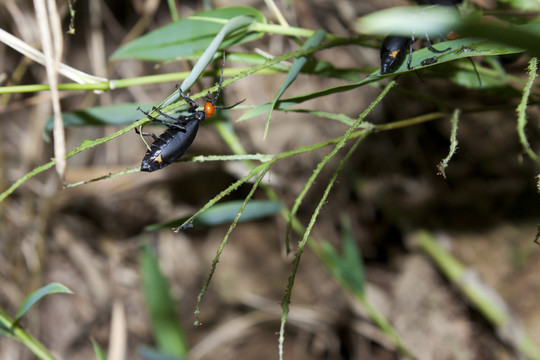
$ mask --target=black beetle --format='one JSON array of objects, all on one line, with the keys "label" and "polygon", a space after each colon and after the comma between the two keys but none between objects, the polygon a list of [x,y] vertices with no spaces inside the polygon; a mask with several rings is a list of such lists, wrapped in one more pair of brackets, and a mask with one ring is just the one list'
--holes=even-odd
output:
[{"label": "black beetle", "polygon": [[[414,36],[408,37],[402,36],[388,35],[383,41],[380,52],[381,64],[381,75],[387,74],[396,71],[404,60],[406,52],[409,52],[407,63],[407,69],[411,70],[412,51],[412,45],[418,39]],[[425,4],[445,6],[454,6],[462,0],[455,1],[449,0],[427,0],[421,2]],[[429,50],[435,53],[442,53],[450,50],[450,48],[439,50],[434,48],[430,39],[426,33],[427,46]]]},{"label": "black beetle", "polygon": [[[381,62],[381,75],[387,74],[397,70],[404,60],[405,54],[408,50],[409,54],[407,62],[407,69],[411,70],[412,51],[413,53],[412,45],[418,39],[413,36],[409,37],[397,36],[387,36],[383,41],[380,52]],[[429,50],[435,53],[443,53],[451,49],[450,47],[443,50],[434,49],[430,40],[426,34],[427,46]]]},{"label": "black beetle", "polygon": [[141,171],[152,172],[163,168],[171,164],[181,157],[187,150],[193,142],[197,134],[200,123],[208,117],[211,117],[216,109],[229,109],[236,106],[245,100],[245,99],[231,106],[225,107],[221,107],[215,106],[221,87],[223,72],[223,66],[222,69],[218,89],[215,97],[213,98],[208,95],[205,98],[204,110],[197,111],[198,103],[183,92],[179,86],[177,86],[178,90],[183,98],[191,105],[188,110],[189,115],[181,115],[177,118],[172,117],[162,112],[154,106],[153,110],[173,122],[166,121],[156,118],[140,108],[138,109],[154,122],[157,122],[165,125],[169,128],[163,133],[159,137],[153,134],[142,133],[135,129],[137,133],[146,136],[151,136],[154,140],[144,157],[141,166]]},{"label": "black beetle", "polygon": [[[404,59],[406,53],[408,49],[412,48],[412,43],[410,37],[397,36],[387,36],[383,41],[380,52],[381,64],[381,74],[387,74],[395,71],[402,63]],[[408,67],[410,67],[410,60],[408,60]]]}]

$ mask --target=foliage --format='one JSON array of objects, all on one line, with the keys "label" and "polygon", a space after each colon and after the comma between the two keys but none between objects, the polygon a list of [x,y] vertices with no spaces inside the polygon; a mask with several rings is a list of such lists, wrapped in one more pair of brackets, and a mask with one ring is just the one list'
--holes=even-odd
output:
[{"label": "foliage", "polygon": [[[267,60],[238,52],[227,52],[226,58],[254,66],[241,69],[225,69],[225,75],[231,77],[223,82],[223,87],[249,76],[260,73],[287,73],[287,78],[270,103],[254,105],[240,120],[246,121],[257,115],[267,114],[265,134],[272,131],[271,120],[274,111],[301,112],[349,125],[348,129],[337,138],[272,155],[246,154],[235,134],[222,122],[215,122],[216,128],[233,152],[234,156],[204,156],[185,159],[181,161],[216,161],[243,160],[249,169],[248,173],[208,201],[200,210],[191,215],[146,228],[151,231],[174,226],[177,232],[196,225],[230,224],[212,264],[210,272],[197,301],[196,314],[200,311],[200,302],[210,283],[224,248],[237,223],[281,214],[288,222],[286,249],[290,250],[288,238],[290,233],[297,232],[301,237],[282,304],[283,312],[280,333],[280,353],[282,357],[286,323],[296,275],[305,246],[311,246],[340,285],[357,295],[364,306],[369,308],[364,292],[364,274],[360,256],[349,235],[343,241],[345,252],[341,255],[326,241],[320,245],[311,237],[311,233],[336,181],[361,142],[375,132],[389,131],[453,115],[449,154],[440,164],[440,171],[443,176],[457,147],[459,109],[444,108],[439,113],[380,125],[370,123],[365,120],[394,87],[395,81],[390,81],[368,107],[354,116],[298,107],[309,100],[323,101],[328,95],[351,91],[370,84],[381,85],[387,78],[425,69],[434,76],[484,91],[496,89],[510,83],[510,77],[489,64],[478,68],[481,84],[477,80],[476,69],[467,62],[470,57],[489,57],[526,52],[536,55],[540,53],[537,23],[515,25],[508,22],[491,22],[474,16],[463,18],[457,14],[416,12],[409,15],[410,9],[396,9],[367,16],[357,22],[357,30],[363,35],[347,38],[301,28],[270,24],[259,11],[248,7],[230,7],[206,11],[171,23],[140,37],[116,50],[109,60],[128,59],[162,61],[177,61],[181,59],[199,59],[190,74],[171,73],[158,77],[110,80],[100,82],[88,81],[84,84],[59,84],[59,89],[111,90],[148,82],[153,83],[185,79],[180,88],[186,92],[201,75],[216,75],[213,71],[205,72],[207,65],[229,47],[241,44],[247,45],[268,34],[279,34],[293,38],[309,38],[305,42],[299,41],[298,49]],[[413,52],[411,62],[412,70],[404,63],[392,74],[381,75],[375,63],[372,69],[341,69],[312,57],[318,52],[340,46],[373,47],[372,35],[391,30],[407,35],[416,32],[440,33],[455,28],[467,37],[443,42],[437,46],[451,49],[436,56],[436,61],[424,62],[434,54],[426,48]],[[166,279],[159,269],[157,260],[147,247],[142,247],[140,257],[143,285],[159,351],[180,358],[187,356],[189,350]],[[64,126],[82,126],[129,125],[100,139],[86,140],[65,156],[71,157],[110,141],[149,122],[146,117],[132,123],[137,114],[135,104],[127,103],[106,107],[91,107],[64,114]],[[273,188],[262,181],[274,164],[327,146],[332,148],[320,161],[296,199],[291,209],[286,208]],[[0,314],[2,335],[18,338],[33,350],[42,346],[25,334],[19,324],[20,318],[45,294],[69,291],[58,284],[51,285],[32,295],[24,302],[15,319]],[[517,110],[519,138],[525,151],[533,161],[539,161],[525,137],[526,115],[528,100],[538,98],[538,88],[534,82],[536,75],[536,58],[530,61],[529,81],[511,79],[524,94]],[[301,74],[311,74],[323,78],[347,79],[350,83],[286,98],[281,97]],[[302,226],[296,217],[304,199],[317,181],[326,183],[324,192],[306,227]],[[172,116],[186,110],[185,100],[175,91],[157,107]],[[0,195],[1,202],[30,178],[52,167],[56,158],[20,178]],[[242,202],[219,203],[222,199],[252,180],[249,192]],[[1,92],[43,91],[47,85],[4,87]],[[328,163],[337,157],[339,165],[328,179],[321,179],[322,170],[328,168]],[[402,354],[410,356],[391,328],[386,332]],[[389,329],[389,325],[375,313],[371,316],[381,328]],[[258,189],[264,190],[267,200],[251,200]],[[45,348],[35,354],[43,359],[53,358]],[[192,96],[196,99],[216,90],[215,86]],[[98,181],[138,170],[130,169],[118,174],[101,176]],[[101,349],[94,342],[97,358],[105,358]],[[360,80],[353,74],[362,72],[367,76]],[[291,66],[282,64],[286,60],[295,60]]]}]

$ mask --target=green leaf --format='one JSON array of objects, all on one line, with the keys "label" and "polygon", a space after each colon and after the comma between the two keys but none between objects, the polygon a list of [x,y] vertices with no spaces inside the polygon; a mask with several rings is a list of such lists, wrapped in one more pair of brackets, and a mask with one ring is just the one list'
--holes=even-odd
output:
[{"label": "green leaf", "polygon": [[[243,201],[231,201],[218,204],[211,207],[194,220],[193,225],[200,225],[213,226],[230,223],[234,220],[240,209]],[[253,200],[247,204],[238,222],[244,222],[256,220],[271,216],[279,212],[282,208],[282,203],[275,201],[261,201]],[[145,228],[146,231],[153,231],[165,228],[177,227],[186,221],[190,217],[187,217],[164,223],[150,225]]]},{"label": "green leaf", "polygon": [[62,284],[53,282],[35,291],[31,294],[25,298],[18,311],[16,316],[15,323],[18,323],[23,316],[42,298],[47,295],[58,293],[63,293],[72,294],[73,292],[68,288]]},{"label": "green leaf", "polygon": [[397,35],[410,36],[420,34],[426,34],[438,36],[441,34],[446,34],[456,29],[461,20],[459,13],[456,8],[444,6],[417,6],[413,7],[395,7],[375,12],[360,18],[357,22],[356,27],[357,31],[364,34]]},{"label": "green leaf", "polygon": [[360,250],[356,245],[350,224],[347,220],[342,220],[343,236],[343,252],[344,260],[343,264],[345,268],[344,277],[352,289],[357,293],[364,294],[365,290],[365,279],[363,262]]},{"label": "green leaf", "polygon": [[0,336],[9,337],[13,335],[9,328],[7,327],[2,323],[0,323]]},{"label": "green leaf", "polygon": [[360,255],[360,251],[356,245],[353,235],[351,231],[350,223],[345,218],[342,222],[343,234],[342,242],[343,246],[342,257],[329,242],[325,241],[321,243],[320,251],[319,255],[324,265],[337,282],[354,293],[362,296],[365,295],[365,279],[363,262]]},{"label": "green leaf", "polygon": [[473,71],[458,68],[454,68],[454,71],[449,71],[446,75],[444,72],[440,75],[443,77],[447,77],[457,84],[464,87],[472,89],[485,89],[496,86],[500,86],[502,85],[501,81],[497,82],[498,79],[493,77],[481,77],[480,83],[477,76]]},{"label": "green leaf", "polygon": [[97,360],[107,360],[107,358],[104,352],[98,343],[92,337],[91,340],[96,357]]},{"label": "green leaf", "polygon": [[[505,86],[508,82],[504,74],[490,72],[476,73],[471,62],[465,59],[437,66],[432,67],[429,71],[420,73],[423,77],[424,75],[437,78],[446,78],[459,85],[467,88],[484,90],[493,89],[499,92],[504,91],[505,93],[512,92],[518,96],[519,92],[510,88]],[[481,70],[480,64],[475,64],[476,68]]]},{"label": "green leaf", "polygon": [[[267,23],[264,17],[258,10],[248,7],[232,6],[201,12],[159,28],[119,48],[110,58],[114,60],[120,59],[135,58],[143,60],[158,61],[171,60],[184,57],[190,57],[202,53],[227,21],[238,16],[251,16],[256,22]],[[223,42],[221,48],[252,41],[262,36],[262,33],[248,32],[250,28],[246,27],[237,31]]]},{"label": "green leaf", "polygon": [[[263,138],[266,138],[269,128],[272,112],[277,102],[282,95],[286,90],[292,83],[296,78],[300,72],[307,61],[307,56],[299,56],[294,62],[285,80],[280,89],[275,96],[271,104],[270,110],[268,113],[264,133]],[[308,49],[312,47],[318,46],[324,39],[326,35],[326,32],[322,30],[318,30],[308,39],[302,47],[302,49]]]},{"label": "green leaf", "polygon": [[540,2],[537,0],[499,0],[502,2],[510,4],[512,7],[526,11],[536,11],[540,10]]},{"label": "green leaf", "polygon": [[486,21],[480,22],[463,22],[455,31],[464,37],[474,37],[484,39],[490,41],[495,51],[504,51],[496,55],[514,53],[516,52],[505,52],[508,48],[519,49],[529,51],[532,55],[536,56],[540,55],[540,23],[533,23],[521,25],[516,25],[505,23],[498,23]]},{"label": "green leaf", "polygon": [[152,324],[153,333],[155,341],[159,350],[167,354],[179,357],[185,357],[189,349],[185,333],[180,323],[178,314],[176,310],[176,304],[169,290],[169,285],[167,280],[160,269],[156,257],[151,251],[148,245],[143,245],[140,249],[139,259],[141,271],[143,290]]},{"label": "green leaf", "polygon": [[[215,226],[233,221],[241,207],[243,201],[232,201],[224,203],[217,204],[206,211],[199,216],[196,223],[203,225]],[[281,202],[271,201],[261,201],[253,200],[248,203],[243,212],[238,222],[244,222],[251,221],[271,216],[277,213],[281,210],[282,206]]]}]

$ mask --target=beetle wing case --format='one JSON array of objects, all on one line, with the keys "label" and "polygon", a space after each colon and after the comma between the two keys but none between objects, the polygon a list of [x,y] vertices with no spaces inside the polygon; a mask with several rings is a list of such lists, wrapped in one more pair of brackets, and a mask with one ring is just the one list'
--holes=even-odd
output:
[{"label": "beetle wing case", "polygon": [[407,37],[399,36],[387,36],[384,40],[380,50],[381,66],[381,74],[387,74],[395,71],[400,66],[404,59],[406,53],[409,48],[411,42],[411,38]]},{"label": "beetle wing case", "polygon": [[182,131],[176,128],[170,127],[156,140],[152,144],[150,148],[146,153],[141,165],[141,171],[152,172],[164,168],[177,160],[184,154],[193,142],[197,134],[200,123],[200,119],[192,119],[185,124],[186,130]]}]

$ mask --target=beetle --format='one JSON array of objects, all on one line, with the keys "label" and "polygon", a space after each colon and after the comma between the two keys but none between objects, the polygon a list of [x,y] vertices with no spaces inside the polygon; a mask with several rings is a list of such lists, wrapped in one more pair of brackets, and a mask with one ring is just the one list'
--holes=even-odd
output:
[{"label": "beetle", "polygon": [[[403,61],[407,50],[409,54],[407,62],[407,69],[412,70],[411,66],[413,47],[412,49],[413,43],[418,39],[414,36],[408,37],[389,35],[383,41],[380,52],[381,64],[381,75],[387,74],[397,70]],[[439,50],[433,47],[430,39],[426,33],[427,46],[429,50],[435,53],[443,53],[451,49],[450,47],[443,50]]]},{"label": "beetle", "polygon": [[244,101],[245,99],[233,105],[226,107],[221,107],[215,105],[220,93],[223,74],[224,62],[223,64],[217,92],[213,98],[207,93],[203,110],[198,110],[198,103],[183,92],[181,88],[177,84],[177,88],[182,98],[188,102],[189,106],[187,115],[180,115],[177,119],[164,113],[154,106],[152,110],[171,121],[162,120],[151,115],[147,112],[139,108],[137,108],[153,122],[157,122],[165,125],[169,128],[159,136],[152,134],[143,133],[136,129],[137,134],[145,136],[151,136],[154,140],[143,158],[141,165],[141,171],[152,172],[163,168],[171,164],[180,158],[192,144],[197,134],[200,124],[207,118],[212,116],[217,109],[231,109]]},{"label": "beetle", "polygon": [[[381,64],[381,68],[380,75],[391,73],[398,69],[404,60],[407,50],[409,54],[407,62],[407,69],[411,70],[411,64],[413,48],[413,44],[417,39],[414,35],[410,37],[403,36],[389,35],[383,41],[380,52]],[[462,1],[442,0],[429,0],[421,2],[433,5],[448,6],[453,6]],[[443,53],[451,49],[449,48],[443,50],[439,50],[433,47],[432,43],[428,35],[426,33],[427,46],[429,50],[435,53]]]},{"label": "beetle", "polygon": [[[412,43],[410,37],[398,36],[387,36],[383,41],[380,52],[381,64],[381,73],[382,75],[390,73],[395,71],[402,63],[404,59],[407,49],[412,49]],[[410,60],[408,60],[408,68],[410,68]]]}]

